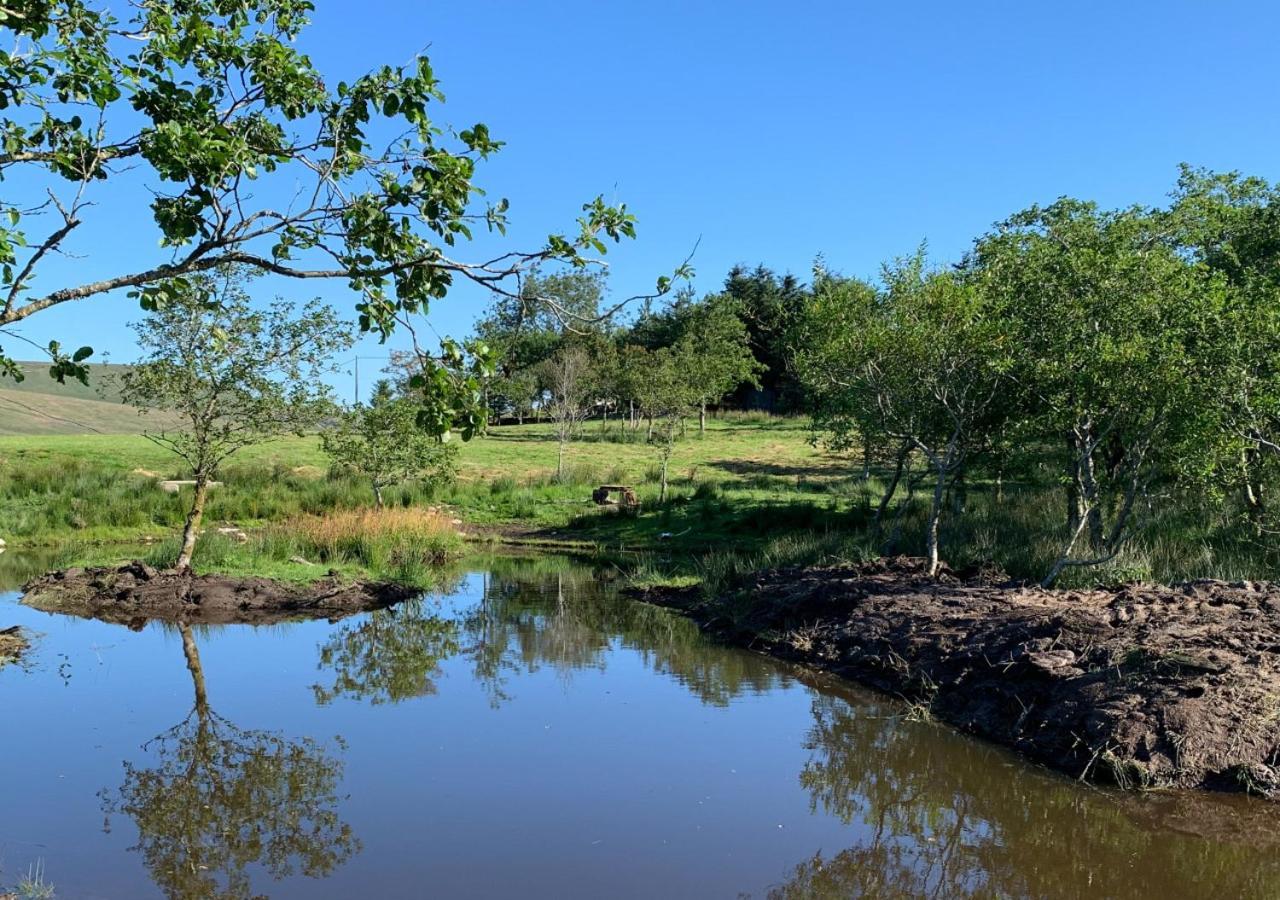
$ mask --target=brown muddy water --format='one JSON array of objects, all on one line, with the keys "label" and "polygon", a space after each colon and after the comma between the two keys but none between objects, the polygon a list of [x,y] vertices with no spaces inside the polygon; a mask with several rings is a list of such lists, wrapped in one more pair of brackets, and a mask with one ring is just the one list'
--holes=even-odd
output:
[{"label": "brown muddy water", "polygon": [[[1280,807],[1241,797],[1121,794],[1088,788],[912,715],[893,700],[747,652],[714,645],[677,614],[622,598],[608,574],[564,559],[542,557],[476,561],[446,589],[405,605],[340,621],[182,630],[159,622],[129,627],[41,613],[19,605],[16,590],[0,598],[0,627],[19,623],[39,635],[26,664],[0,669],[0,894],[38,863],[60,898],[775,897],[1280,897]],[[9,587],[28,573],[10,556]]]}]

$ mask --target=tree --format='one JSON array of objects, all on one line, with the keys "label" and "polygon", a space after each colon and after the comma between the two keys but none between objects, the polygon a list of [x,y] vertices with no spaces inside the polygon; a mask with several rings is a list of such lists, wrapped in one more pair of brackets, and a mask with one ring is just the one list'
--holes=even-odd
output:
[{"label": "tree", "polygon": [[[326,279],[344,282],[361,298],[356,307],[361,330],[385,337],[446,295],[457,278],[501,296],[522,296],[522,277],[534,267],[563,265],[576,271],[598,263],[608,243],[635,236],[635,221],[624,205],[588,202],[573,231],[551,234],[543,246],[469,261],[451,255],[476,226],[504,234],[508,200],[477,206],[476,165],[503,146],[483,123],[453,131],[432,110],[444,95],[425,55],[404,66],[383,66],[348,82],[328,83],[303,50],[310,0],[157,0],[129,5],[122,19],[105,0],[8,3],[0,23],[9,52],[0,57],[0,174],[9,186],[0,216],[0,330],[56,306],[131,289],[149,309],[169,302],[188,277],[236,264],[283,279]],[[428,402],[422,425],[444,432],[455,414],[465,435],[481,427],[477,384],[492,365],[480,343],[465,352],[476,364],[460,374],[451,365],[460,348],[448,343],[438,355],[414,343],[423,367],[450,377],[425,377],[415,384]],[[73,251],[97,260],[84,226],[97,216],[114,227],[138,228],[138,247],[159,246],[150,259],[128,268],[113,266],[91,281],[41,285],[48,260]],[[86,377],[87,346],[67,356],[55,342],[48,345],[56,377]],[[650,297],[669,291],[672,279],[663,276]]]},{"label": "tree", "polygon": [[578,426],[587,414],[594,396],[594,376],[592,359],[587,350],[580,346],[566,345],[540,366],[542,379],[547,386],[547,408],[553,422],[557,441],[557,479],[563,479],[565,451],[572,439]]},{"label": "tree", "polygon": [[490,409],[499,415],[513,414],[521,421],[542,390],[551,388],[546,379],[549,368],[543,365],[567,344],[581,342],[584,337],[600,332],[605,279],[602,273],[586,271],[544,274],[535,270],[526,278],[519,295],[496,297],[487,313],[476,325],[476,333],[492,350],[495,360],[495,376],[487,384]]},{"label": "tree", "polygon": [[335,429],[321,433],[322,446],[337,466],[357,474],[370,482],[377,508],[383,508],[383,489],[410,479],[421,479],[436,484],[451,481],[455,470],[456,447],[422,430],[417,423],[418,406],[411,400],[394,395],[389,384],[384,381],[378,383],[368,406],[359,406],[344,413]]},{"label": "tree", "polygon": [[[768,408],[783,412],[795,412],[804,409],[804,399],[795,375],[789,369],[791,350],[788,343],[791,334],[804,310],[809,291],[791,273],[780,276],[761,264],[753,269],[736,265],[726,276],[723,295],[731,299],[747,330],[749,347],[759,366],[759,393],[755,399],[743,390],[738,390],[737,401],[743,404],[761,403]],[[744,380],[743,387],[751,383]]]},{"label": "tree", "polygon": [[1189,169],[1184,165],[1169,216],[1180,248],[1224,279],[1229,288],[1215,346],[1225,369],[1210,386],[1222,417],[1220,431],[1222,467],[1216,474],[1240,494],[1246,514],[1257,530],[1265,530],[1272,513],[1268,501],[1268,483],[1280,478],[1280,367],[1275,350],[1280,344],[1280,189],[1261,179]]},{"label": "tree", "polygon": [[707,405],[715,403],[744,384],[760,385],[757,377],[764,367],[752,354],[748,344],[747,329],[728,300],[722,297],[711,297],[692,307],[685,320],[681,342],[685,345],[679,352],[693,365],[688,375],[698,394],[699,432],[705,434]]},{"label": "tree", "polygon": [[636,385],[641,406],[654,427],[652,435],[659,447],[660,477],[660,503],[664,503],[667,495],[669,465],[682,422],[696,407],[702,395],[701,388],[696,381],[696,361],[692,345],[685,343],[670,347],[663,347],[656,350],[629,354],[628,363],[638,367],[637,373],[641,376]]},{"label": "tree", "polygon": [[170,301],[133,326],[145,358],[121,377],[122,400],[143,410],[164,410],[181,422],[180,427],[145,433],[150,440],[178,455],[189,466],[195,483],[191,506],[186,519],[176,569],[189,571],[202,519],[210,480],[225,460],[243,448],[286,433],[302,433],[316,426],[332,409],[329,388],[318,380],[334,352],[350,347],[350,327],[338,319],[332,309],[314,300],[297,309],[293,303],[278,299],[265,310],[254,309],[239,272],[228,270],[199,276],[170,287]]},{"label": "tree", "polygon": [[876,292],[863,283],[833,278],[820,279],[806,316],[795,367],[806,387],[817,399],[815,425],[829,434],[829,441],[835,448],[846,448],[855,438],[877,431],[889,437],[904,450],[918,451],[926,459],[934,482],[924,538],[928,573],[935,574],[939,565],[940,525],[947,486],[962,473],[965,461],[984,441],[1002,414],[1001,393],[1009,363],[1008,346],[999,316],[993,315],[985,295],[971,282],[951,272],[926,271],[923,252],[884,268],[884,291]]},{"label": "tree", "polygon": [[[1217,329],[1227,298],[1223,279],[1178,251],[1164,216],[1142,209],[1103,212],[1093,204],[1065,198],[1045,208],[1034,207],[1012,217],[979,241],[970,264],[1010,325],[1010,338],[1020,350],[1011,376],[1023,394],[1027,418],[1042,439],[1062,448],[1067,502],[1067,534],[1061,555],[1043,580],[1051,585],[1066,567],[1099,565],[1115,558],[1132,535],[1138,502],[1160,481],[1190,470],[1212,468],[1218,445],[1213,384],[1221,382],[1223,355],[1205,342]],[[1083,537],[1089,552],[1076,553]]]}]

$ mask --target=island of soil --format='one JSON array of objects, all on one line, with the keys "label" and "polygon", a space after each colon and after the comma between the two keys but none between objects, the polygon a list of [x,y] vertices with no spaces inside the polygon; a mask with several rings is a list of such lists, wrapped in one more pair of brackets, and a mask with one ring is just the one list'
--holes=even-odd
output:
[{"label": "island of soil", "polygon": [[920,560],[897,557],[853,566],[777,570],[761,574],[734,595],[707,601],[692,590],[648,591],[645,599],[680,609],[722,639],[839,674],[903,698],[922,712],[970,733],[1012,747],[1041,762],[1080,778],[1138,788],[1197,788],[1244,791],[1280,799],[1280,584],[1201,580],[1168,586],[1137,584],[1112,589],[1046,590],[988,572],[927,574]]},{"label": "island of soil", "polygon": [[97,619],[138,629],[152,619],[189,624],[268,624],[292,620],[325,618],[333,621],[361,612],[389,607],[421,593],[412,587],[382,582],[346,581],[332,575],[305,585],[279,581],[272,579],[158,570],[144,563],[136,562],[117,568],[74,568],[37,577],[23,588],[23,603],[41,610]]}]

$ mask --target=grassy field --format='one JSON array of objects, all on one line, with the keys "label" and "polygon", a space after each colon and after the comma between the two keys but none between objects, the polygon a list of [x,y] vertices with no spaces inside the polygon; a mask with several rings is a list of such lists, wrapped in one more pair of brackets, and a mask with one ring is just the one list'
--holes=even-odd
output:
[{"label": "grassy field", "polygon": [[[590,422],[568,451],[565,476],[555,478],[556,446],[546,425],[504,426],[460,447],[458,482],[439,489],[412,483],[386,493],[391,506],[409,509],[437,507],[453,527],[469,535],[571,547],[607,554],[639,580],[696,579],[714,591],[747,571],[788,563],[870,558],[883,552],[920,553],[925,509],[919,498],[897,517],[892,545],[869,527],[882,487],[882,472],[861,478],[860,461],[812,446],[805,421],[756,415],[712,419],[704,436],[691,427],[673,455],[669,500],[658,504],[658,448],[611,425]],[[63,546],[63,558],[99,558],[108,542],[172,541],[185,516],[187,497],[160,492],[156,479],[185,476],[177,459],[139,435],[0,436],[0,534],[12,547]],[[205,517],[211,531],[224,524],[279,535],[279,525],[368,508],[373,494],[363,482],[329,473],[327,460],[314,437],[271,442],[245,451],[223,469]],[[1269,579],[1277,568],[1277,549],[1191,505],[1173,505],[1165,515],[1149,523],[1127,551],[1105,568],[1073,571],[1073,584],[1141,579],[1167,581],[1198,577]],[[1039,578],[1051,563],[1063,542],[1060,494],[1045,478],[1007,483],[999,496],[980,482],[969,485],[966,513],[944,519],[943,555],[956,567],[993,562],[1016,576]],[[213,534],[197,557],[197,567],[252,568],[256,549],[229,547]],[[640,511],[596,507],[590,491],[603,482],[633,485],[642,501]],[[334,554],[335,567],[392,569],[403,554]],[[258,555],[268,572],[303,578],[309,570],[292,567],[282,539]],[[160,559],[172,546],[163,543],[150,553]]]},{"label": "grassy field", "polygon": [[93,366],[90,385],[83,385],[73,380],[61,385],[50,377],[47,363],[23,362],[18,364],[26,378],[20,382],[8,378],[0,379],[0,435],[47,435],[138,434],[146,423],[158,421],[156,416],[143,416],[136,408],[121,404],[115,376],[126,367],[110,365]]}]

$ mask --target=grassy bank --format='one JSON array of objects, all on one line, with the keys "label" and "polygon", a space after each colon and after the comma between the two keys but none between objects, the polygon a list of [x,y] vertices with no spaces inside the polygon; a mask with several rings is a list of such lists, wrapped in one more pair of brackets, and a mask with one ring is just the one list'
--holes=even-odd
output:
[{"label": "grassy bank", "polygon": [[[440,509],[450,533],[519,535],[523,540],[568,542],[609,555],[641,581],[701,582],[709,592],[721,590],[746,573],[782,564],[866,559],[887,551],[916,555],[922,548],[924,502],[892,508],[880,533],[871,528],[885,473],[875,469],[864,479],[858,460],[814,448],[804,421],[760,416],[735,416],[712,420],[704,436],[691,427],[675,450],[668,503],[658,504],[657,450],[641,434],[623,433],[618,424],[589,423],[569,450],[567,471],[555,477],[556,445],[546,425],[502,426],[461,448],[457,483],[439,489],[409,483],[386,493],[391,509]],[[184,476],[175,459],[141,437],[132,436],[0,437],[0,535],[13,547],[67,545],[83,557],[95,543],[158,540],[149,554],[162,562],[186,513],[187,496],[167,494],[156,488],[156,479]],[[373,501],[367,484],[331,473],[315,438],[276,441],[247,451],[221,472],[205,516],[210,529],[196,565],[303,579],[316,568],[289,561],[297,557],[327,568],[389,572],[400,566],[430,566],[430,555],[320,546],[298,529],[340,514],[354,522]],[[1189,502],[1168,504],[1169,514],[1146,523],[1127,551],[1103,568],[1070,572],[1076,583],[1216,577],[1228,580],[1273,578],[1280,565],[1280,550],[1243,528]],[[1017,576],[1040,577],[1058,554],[1063,538],[1061,493],[1048,473],[1031,473],[996,490],[977,480],[953,504],[965,503],[965,515],[943,519],[944,556],[957,568],[992,562]],[[639,512],[597,507],[590,500],[591,488],[603,483],[632,484],[642,500]],[[253,535],[249,544],[236,544],[213,533],[220,525],[236,525]]]}]

